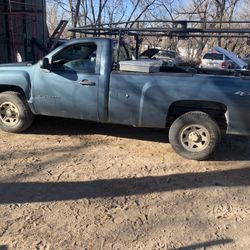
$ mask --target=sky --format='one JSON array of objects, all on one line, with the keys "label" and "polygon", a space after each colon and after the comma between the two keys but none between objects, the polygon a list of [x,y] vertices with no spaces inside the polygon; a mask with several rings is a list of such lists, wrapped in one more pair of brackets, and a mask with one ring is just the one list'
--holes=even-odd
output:
[{"label": "sky", "polygon": [[[176,9],[179,7],[189,6],[188,5],[193,1],[191,0],[176,0],[172,3],[175,5]],[[128,6],[127,7],[127,9],[126,13],[128,14],[126,14],[124,19],[126,19],[130,14],[133,9],[133,6],[131,2],[133,0],[123,0],[124,5]],[[68,0],[60,0],[65,3],[65,8],[69,7],[68,6]],[[244,1],[244,0],[240,0],[237,6],[239,9],[241,5]],[[50,3],[52,2],[56,0],[47,0],[48,3]],[[94,0],[97,2],[100,0]],[[166,16],[168,16],[167,13],[166,11]],[[168,2],[168,0],[165,1]]]}]

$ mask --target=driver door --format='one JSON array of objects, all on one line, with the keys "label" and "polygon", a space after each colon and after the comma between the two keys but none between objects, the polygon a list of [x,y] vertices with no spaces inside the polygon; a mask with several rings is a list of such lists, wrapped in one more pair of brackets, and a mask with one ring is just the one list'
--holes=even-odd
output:
[{"label": "driver door", "polygon": [[67,47],[62,50],[52,58],[52,67],[50,71],[39,68],[36,76],[34,90],[34,104],[38,114],[71,118],[83,119],[87,120],[98,121],[98,109],[97,104],[100,66],[97,62],[99,53],[98,52],[99,49],[96,43],[81,43],[83,44],[72,45]]}]

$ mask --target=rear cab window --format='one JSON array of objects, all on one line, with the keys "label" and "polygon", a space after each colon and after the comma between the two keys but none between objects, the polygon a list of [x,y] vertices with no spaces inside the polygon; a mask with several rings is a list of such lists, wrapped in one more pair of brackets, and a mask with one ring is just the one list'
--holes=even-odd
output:
[{"label": "rear cab window", "polygon": [[[131,60],[132,60],[132,56],[133,54],[132,49],[129,44],[123,41],[122,40],[120,44],[119,59],[120,61]],[[114,40],[113,41],[113,62],[115,62],[117,57],[118,49],[119,45],[118,47],[118,41]]]},{"label": "rear cab window", "polygon": [[223,55],[224,54],[214,53],[208,53],[204,55],[203,59],[216,60],[224,60]]}]

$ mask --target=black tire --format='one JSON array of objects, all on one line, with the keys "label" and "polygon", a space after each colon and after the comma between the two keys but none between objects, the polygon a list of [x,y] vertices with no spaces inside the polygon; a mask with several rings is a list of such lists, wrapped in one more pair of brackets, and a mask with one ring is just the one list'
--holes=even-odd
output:
[{"label": "black tire", "polygon": [[221,139],[221,133],[219,127],[215,121],[207,114],[202,112],[195,111],[186,113],[175,120],[170,128],[169,135],[169,140],[175,152],[185,158],[199,161],[208,159],[212,155],[216,149]]},{"label": "black tire", "polygon": [[[26,100],[20,93],[14,92],[8,91],[10,92],[4,92],[0,94],[0,129],[6,132],[17,133],[18,133],[22,132],[30,127],[33,121],[33,115],[30,109]],[[8,110],[9,106],[11,111],[7,111],[10,112],[12,112],[10,118],[8,123],[8,115],[9,115],[6,110]],[[13,117],[12,115],[13,112]]]}]

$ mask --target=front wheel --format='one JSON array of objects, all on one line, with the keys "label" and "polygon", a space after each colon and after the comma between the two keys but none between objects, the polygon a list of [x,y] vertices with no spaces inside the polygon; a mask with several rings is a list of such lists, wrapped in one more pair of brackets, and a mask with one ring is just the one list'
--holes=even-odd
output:
[{"label": "front wheel", "polygon": [[221,137],[221,133],[219,128],[216,122],[207,114],[203,112],[188,112],[176,119],[170,128],[169,135],[169,140],[173,148],[177,153],[183,157],[188,159],[199,160],[204,160],[210,157],[214,152],[220,141]]},{"label": "front wheel", "polygon": [[0,129],[6,132],[18,133],[23,131],[27,129],[32,123],[33,119],[33,115],[24,97],[20,94],[16,92],[4,92],[0,94]]}]

